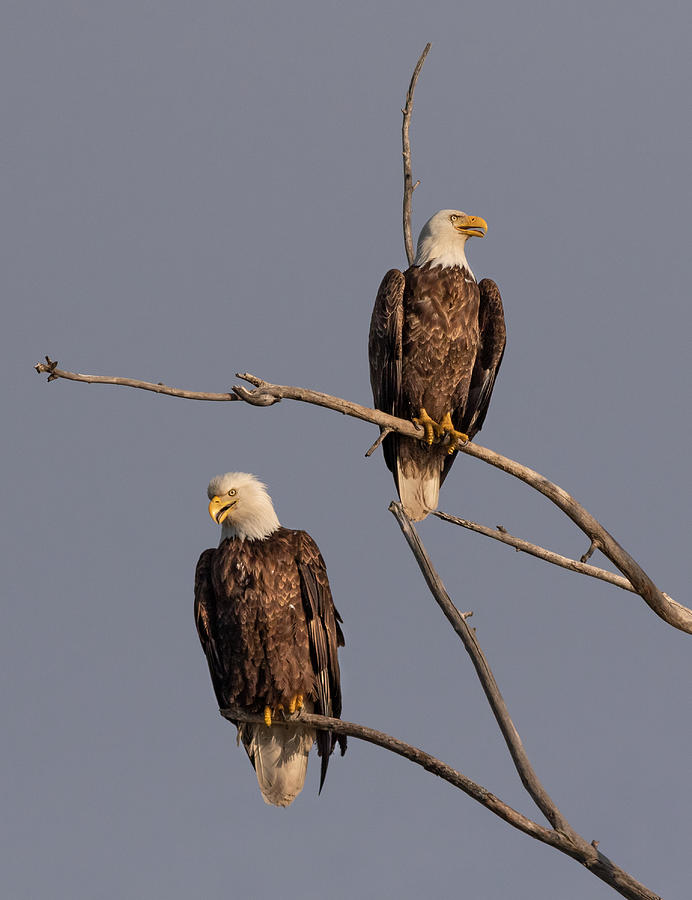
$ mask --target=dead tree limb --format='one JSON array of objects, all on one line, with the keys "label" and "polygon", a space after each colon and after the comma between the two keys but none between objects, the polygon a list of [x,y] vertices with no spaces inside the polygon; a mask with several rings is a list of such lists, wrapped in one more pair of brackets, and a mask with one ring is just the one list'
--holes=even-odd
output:
[{"label": "dead tree limb", "polygon": [[[545,496],[568,516],[621,572],[629,582],[632,588],[660,618],[677,629],[692,634],[692,611],[661,591],[633,558],[626,552],[600,523],[566,491],[536,471],[470,440],[457,451],[477,458],[519,479]],[[158,384],[108,376],[82,375],[58,368],[56,362],[46,357],[48,363],[38,363],[35,367],[38,373],[48,373],[50,380],[64,379],[92,383],[124,385],[189,399],[224,401],[241,400],[255,406],[269,406],[283,399],[290,399],[323,407],[359,419],[413,438],[422,438],[423,430],[414,423],[350,401],[310,389],[271,383],[249,373],[238,373],[238,377],[255,386],[251,391],[239,385],[234,386],[231,393],[210,393],[183,391]]]},{"label": "dead tree limb", "polygon": [[599,567],[585,564],[584,557],[578,561],[546,549],[510,534],[503,526],[493,529],[475,522],[451,515],[436,509],[432,514],[443,520],[499,541],[513,547],[517,550],[534,556],[540,559],[574,572],[599,579],[628,591],[636,593],[635,589],[626,578]]},{"label": "dead tree limb", "polygon": [[[381,747],[406,758],[453,785],[516,828],[544,842],[555,846],[556,842],[553,831],[532,821],[500,800],[489,791],[438,759],[423,751],[387,734],[368,727],[338,719],[301,712],[285,722],[273,722],[272,727],[291,727],[298,722],[363,740]],[[240,709],[221,709],[220,714],[229,721],[262,724],[264,720],[263,716],[250,714]]]},{"label": "dead tree limb", "polygon": [[155,383],[122,377],[95,375],[89,375],[72,372],[58,368],[56,361],[45,355],[45,363],[39,362],[34,367],[39,374],[48,373],[47,382],[63,379],[91,384],[105,384],[131,387],[179,398],[209,401],[236,401],[240,399],[233,393],[221,393],[199,392],[179,389],[168,386],[160,382]]},{"label": "dead tree limb", "polygon": [[409,266],[414,262],[414,254],[411,225],[412,203],[412,194],[420,182],[413,184],[411,168],[411,153],[409,133],[413,107],[413,100],[416,84],[425,59],[431,47],[431,43],[427,43],[419,59],[413,72],[407,93],[405,106],[402,110],[403,117],[402,128],[402,148],[404,179],[403,206],[403,228],[405,248]]},{"label": "dead tree limb", "polygon": [[460,613],[447,592],[429,557],[415,528],[399,502],[392,502],[389,508],[395,517],[406,539],[433,597],[461,640],[470,657],[524,787],[561,839],[559,849],[578,860],[597,876],[625,897],[656,897],[648,889],[598,851],[598,842],[588,842],[571,827],[541,783],[531,765],[518,732],[510,716],[504,700],[475,633],[466,622],[467,615]]},{"label": "dead tree limb", "polygon": [[404,511],[402,503],[392,502],[389,507],[396,519],[414,555],[430,591],[455,631],[462,641],[471,658],[484,691],[509,750],[523,785],[553,828],[575,840],[575,834],[552,800],[534,772],[491,670],[474,633],[468,625],[465,618],[452,602],[432,564],[416,530]]},{"label": "dead tree limb", "polygon": [[[283,723],[276,722],[271,726],[291,728],[300,723],[365,741],[381,747],[407,759],[460,790],[516,829],[574,859],[622,895],[633,900],[661,900],[660,896],[649,890],[598,850],[598,842],[589,843],[575,833],[577,843],[565,833],[540,825],[503,802],[495,795],[455,769],[424,751],[387,734],[365,726],[333,718],[302,712]],[[250,714],[242,709],[220,709],[220,714],[229,721],[264,724],[264,716]]]}]

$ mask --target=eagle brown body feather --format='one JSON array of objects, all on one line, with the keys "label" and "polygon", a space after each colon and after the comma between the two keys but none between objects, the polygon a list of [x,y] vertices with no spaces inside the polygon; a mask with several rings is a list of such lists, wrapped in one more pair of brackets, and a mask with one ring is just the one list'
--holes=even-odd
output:
[{"label": "eagle brown body feather", "polygon": [[[502,303],[497,285],[488,278],[477,284],[467,267],[428,265],[412,266],[403,273],[393,268],[385,275],[378,292],[372,316],[369,338],[370,379],[376,408],[402,418],[418,417],[422,407],[437,423],[449,411],[455,428],[473,437],[482,427],[504,350],[506,336]],[[382,443],[386,464],[393,474],[399,495],[411,518],[421,519],[437,506],[438,491],[456,457],[440,445],[426,446],[423,442],[391,433]]]},{"label": "eagle brown body feather", "polygon": [[[339,615],[333,604],[324,561],[314,540],[305,532],[281,527],[262,540],[225,539],[218,548],[207,549],[200,555],[195,578],[195,616],[198,633],[206,656],[216,697],[221,708],[236,707],[261,715],[265,707],[288,707],[295,694],[303,694],[307,705],[319,714],[339,717],[341,712],[340,678],[337,648],[344,644]],[[316,738],[321,762],[321,789],[336,738],[327,732],[317,732]],[[253,738],[263,726],[240,727],[240,737],[255,766]],[[345,738],[339,738],[342,753],[346,750]]]}]

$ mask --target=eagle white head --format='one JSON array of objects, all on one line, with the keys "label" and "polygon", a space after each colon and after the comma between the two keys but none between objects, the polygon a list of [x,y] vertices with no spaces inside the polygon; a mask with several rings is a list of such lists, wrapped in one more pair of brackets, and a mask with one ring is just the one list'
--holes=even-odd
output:
[{"label": "eagle white head", "polygon": [[265,484],[249,473],[231,472],[213,478],[208,485],[209,513],[213,520],[222,526],[221,543],[228,538],[235,538],[253,540],[262,540],[279,528],[280,524]]},{"label": "eagle white head", "polygon": [[438,212],[427,221],[420,233],[414,265],[421,266],[428,264],[435,266],[451,267],[456,266],[465,267],[473,277],[465,255],[465,243],[470,236],[484,237],[488,227],[484,219],[478,216],[469,215],[459,210],[445,209]]}]

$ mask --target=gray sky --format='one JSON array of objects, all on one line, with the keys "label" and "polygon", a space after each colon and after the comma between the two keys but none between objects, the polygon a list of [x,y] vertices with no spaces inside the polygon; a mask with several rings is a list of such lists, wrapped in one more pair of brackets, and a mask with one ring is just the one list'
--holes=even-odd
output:
[{"label": "gray sky", "polygon": [[[510,341],[481,443],[534,467],[575,494],[672,596],[689,605],[690,288],[691,11],[681,2],[374,3],[82,2],[5,0],[0,25],[3,142],[2,205],[4,471],[2,569],[6,588],[0,649],[3,701],[3,894],[13,900],[270,897],[443,897],[592,899],[615,895],[575,863],[517,833],[442,782],[384,751],[353,741],[344,759],[334,759],[320,799],[314,762],[303,794],[287,812],[264,806],[247,759],[218,715],[192,618],[192,579],[198,554],[219,539],[206,511],[206,481],[223,470],[250,470],[268,482],[281,522],[310,531],[323,551],[348,641],[342,656],[344,717],[388,731],[443,758],[529,815],[538,815],[522,790],[466,655],[429,595],[387,506],[395,490],[380,456],[362,459],[376,429],[318,409],[285,402],[269,411],[168,399],[126,389],[43,383],[30,368],[45,352],[76,371],[128,375],[200,390],[226,390],[239,370],[369,403],[366,338],[374,294],[385,270],[405,263],[401,234],[400,109],[412,67],[427,39],[434,43],[418,87],[413,129],[416,230],[437,208],[458,207],[488,219],[489,236],[468,246],[473,271],[497,279],[505,302]],[[667,900],[690,896],[691,638],[661,623],[637,596],[556,569],[433,519],[419,530],[452,596],[473,620],[534,766],[573,827]],[[442,492],[441,507],[579,557],[588,542],[528,488],[470,458],[460,458]]]}]

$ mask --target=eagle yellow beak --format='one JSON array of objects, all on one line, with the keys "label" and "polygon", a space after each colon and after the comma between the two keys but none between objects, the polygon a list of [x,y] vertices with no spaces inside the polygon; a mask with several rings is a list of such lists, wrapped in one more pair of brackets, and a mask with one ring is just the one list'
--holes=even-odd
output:
[{"label": "eagle yellow beak", "polygon": [[237,503],[237,499],[230,500],[226,497],[214,496],[209,503],[208,508],[209,514],[214,521],[218,524],[222,524],[229,514],[231,510]]},{"label": "eagle yellow beak", "polygon": [[485,237],[488,229],[488,226],[485,220],[478,216],[468,215],[459,217],[453,224],[454,228],[461,233],[468,236]]}]

